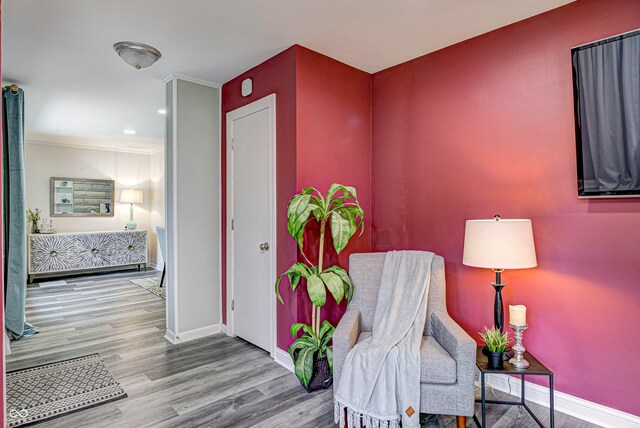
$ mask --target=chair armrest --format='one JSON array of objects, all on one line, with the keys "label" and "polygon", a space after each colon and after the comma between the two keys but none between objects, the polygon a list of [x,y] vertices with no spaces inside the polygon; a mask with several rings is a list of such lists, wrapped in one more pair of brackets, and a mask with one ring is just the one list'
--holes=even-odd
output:
[{"label": "chair armrest", "polygon": [[458,410],[458,415],[469,416],[473,414],[474,396],[474,387],[476,352],[476,342],[445,312],[437,312],[431,314],[431,324],[434,337],[441,346],[447,351],[456,362],[456,372],[457,394],[456,406]]},{"label": "chair armrest", "polygon": [[357,309],[348,309],[341,319],[337,326],[332,338],[333,356],[333,375],[334,379],[333,384],[335,390],[347,355],[351,349],[355,345],[360,334],[360,311]]},{"label": "chair armrest", "polygon": [[465,360],[471,361],[471,365],[475,365],[476,343],[446,312],[436,312],[431,314],[431,320],[433,335],[440,345],[456,360],[461,357]]}]

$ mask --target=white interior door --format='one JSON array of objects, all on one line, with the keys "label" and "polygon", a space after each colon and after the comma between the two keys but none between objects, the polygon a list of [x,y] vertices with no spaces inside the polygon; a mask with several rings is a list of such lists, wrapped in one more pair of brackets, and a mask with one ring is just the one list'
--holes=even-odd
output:
[{"label": "white interior door", "polygon": [[232,268],[230,274],[232,292],[231,299],[232,333],[268,351],[273,351],[275,321],[273,284],[275,279],[275,223],[274,208],[275,188],[273,155],[275,118],[274,94],[264,99],[260,100],[229,113],[227,120],[231,149],[231,184],[230,201],[232,210],[231,217],[231,244]]}]

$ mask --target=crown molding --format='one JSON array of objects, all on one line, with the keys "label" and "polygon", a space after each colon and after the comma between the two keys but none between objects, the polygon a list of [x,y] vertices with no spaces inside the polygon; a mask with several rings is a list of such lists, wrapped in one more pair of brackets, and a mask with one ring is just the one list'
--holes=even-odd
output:
[{"label": "crown molding", "polygon": [[25,144],[53,147],[76,149],[81,149],[99,151],[113,152],[133,154],[150,155],[162,152],[164,148],[160,147],[155,149],[132,149],[98,146],[94,146],[75,143],[70,143],[56,142],[34,139],[25,139]]},{"label": "crown molding", "polygon": [[219,89],[223,86],[216,82],[206,80],[193,77],[179,73],[173,73],[162,79],[163,84],[175,79],[178,79],[194,83],[212,87]]}]

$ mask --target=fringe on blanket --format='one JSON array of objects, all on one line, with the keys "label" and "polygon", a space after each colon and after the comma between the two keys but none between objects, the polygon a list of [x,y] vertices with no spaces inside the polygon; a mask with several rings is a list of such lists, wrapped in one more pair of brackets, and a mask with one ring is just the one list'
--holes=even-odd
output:
[{"label": "fringe on blanket", "polygon": [[[339,423],[339,427],[341,428],[345,427],[345,421],[347,428],[400,428],[400,416],[393,420],[382,420],[369,415],[357,412],[346,406],[334,399],[334,422]],[[345,418],[345,408],[346,410],[346,421]]]}]

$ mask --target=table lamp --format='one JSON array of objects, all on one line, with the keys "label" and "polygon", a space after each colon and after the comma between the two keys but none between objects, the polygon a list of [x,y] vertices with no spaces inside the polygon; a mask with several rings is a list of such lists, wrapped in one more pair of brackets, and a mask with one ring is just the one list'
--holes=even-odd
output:
[{"label": "table lamp", "polygon": [[505,285],[501,281],[501,273],[506,269],[515,269],[532,268],[537,266],[536,256],[533,237],[531,220],[525,219],[502,219],[497,214],[494,219],[480,220],[467,220],[466,223],[463,256],[463,264],[468,266],[492,269],[496,275],[496,281],[491,283],[496,292],[494,304],[494,326],[504,331],[503,326],[504,318],[501,291]]},{"label": "table lamp", "polygon": [[134,209],[133,204],[139,204],[143,203],[143,193],[142,189],[135,189],[124,189],[121,191],[120,198],[121,203],[131,203],[130,212],[130,219],[125,228],[128,230],[134,230],[137,226],[133,216]]}]

